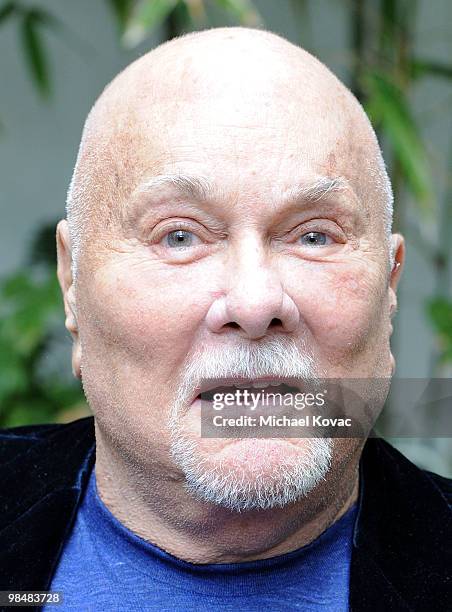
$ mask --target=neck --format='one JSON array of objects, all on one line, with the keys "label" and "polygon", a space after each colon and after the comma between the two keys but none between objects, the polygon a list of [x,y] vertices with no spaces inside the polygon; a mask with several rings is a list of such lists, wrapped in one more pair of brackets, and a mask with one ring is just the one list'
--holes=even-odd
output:
[{"label": "neck", "polygon": [[361,449],[355,453],[353,461],[344,468],[334,470],[334,464],[327,479],[309,494],[298,502],[285,507],[266,510],[252,510],[238,513],[193,498],[185,489],[182,475],[164,475],[156,470],[146,470],[145,474],[138,470],[136,464],[122,461],[106,447],[100,434],[96,431],[96,480],[100,498],[116,518],[125,526],[139,536],[180,559],[193,563],[231,563],[264,559],[290,552],[308,544],[314,540],[345,513],[357,499],[359,486],[358,464]]}]

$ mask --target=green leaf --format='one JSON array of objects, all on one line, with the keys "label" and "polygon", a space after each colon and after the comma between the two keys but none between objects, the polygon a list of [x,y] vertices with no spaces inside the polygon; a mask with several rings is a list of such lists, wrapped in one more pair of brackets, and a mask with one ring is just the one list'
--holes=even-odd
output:
[{"label": "green leaf", "polygon": [[17,8],[15,2],[11,1],[10,2],[6,2],[0,9],[0,23],[1,23],[6,20],[15,13]]},{"label": "green leaf", "polygon": [[410,74],[413,79],[417,79],[424,76],[433,76],[442,77],[448,79],[452,79],[452,66],[432,61],[417,59],[413,59],[410,65]]},{"label": "green leaf", "polygon": [[48,12],[34,7],[33,11],[36,24],[39,24],[47,29],[49,29],[63,41],[68,47],[72,47],[73,50],[83,56],[89,57],[90,52],[92,55],[93,48],[89,42],[82,37],[79,37],[77,33],[69,28],[66,24]]},{"label": "green leaf", "polygon": [[51,380],[44,380],[43,383],[47,397],[51,400],[53,404],[69,408],[86,402],[82,386],[79,382],[74,381],[70,384],[66,383],[64,385],[60,382],[53,379]]},{"label": "green leaf", "polygon": [[[22,425],[27,423],[55,421],[60,412],[65,419],[78,418],[87,412],[82,387],[78,381],[69,383],[65,376],[61,376],[59,368],[39,370],[47,358],[47,352],[52,350],[51,341],[57,325],[62,329],[64,324],[64,307],[54,264],[37,266],[31,264],[1,280],[0,285],[0,426]],[[37,234],[36,243],[45,235],[42,231]]]},{"label": "green leaf", "polygon": [[251,0],[214,0],[215,3],[233,16],[237,21],[241,25],[253,26],[262,25],[263,21],[258,11]]},{"label": "green leaf", "polygon": [[408,101],[404,94],[388,75],[375,72],[367,72],[363,77],[363,86],[367,93],[366,110],[375,126],[381,128],[392,145],[395,155],[399,162],[403,172],[405,183],[424,212],[432,212],[434,197],[429,165],[426,152],[416,124],[411,114]]},{"label": "green leaf", "polygon": [[115,15],[121,30],[124,29],[127,22],[129,18],[132,8],[132,4],[131,0],[108,0],[108,3],[111,7]]},{"label": "green leaf", "polygon": [[449,338],[452,343],[452,302],[446,298],[442,297],[437,297],[430,300],[427,305],[427,312],[434,327],[438,333],[448,338]]},{"label": "green leaf", "polygon": [[28,425],[40,423],[46,423],[54,421],[55,412],[55,408],[48,403],[45,398],[24,398],[15,402],[9,407],[7,417],[2,419],[2,426],[7,427],[14,427],[24,425]]},{"label": "green leaf", "polygon": [[4,298],[6,298],[10,301],[16,299],[21,299],[26,298],[32,289],[32,285],[30,277],[23,271],[13,274],[2,281],[1,288],[1,292]]},{"label": "green leaf", "polygon": [[168,15],[173,11],[179,0],[141,0],[136,6],[127,24],[122,40],[125,47],[134,47],[141,43],[148,35],[150,31],[161,25]]},{"label": "green leaf", "polygon": [[36,7],[28,11],[33,14],[33,18],[35,22],[46,26],[54,29],[57,31],[63,26],[62,22],[53,15],[48,12]]},{"label": "green leaf", "polygon": [[202,0],[182,0],[181,6],[183,7],[192,23],[196,24],[199,26],[201,26],[207,22],[207,18],[205,10],[204,1]]},{"label": "green leaf", "polygon": [[19,356],[9,350],[8,346],[0,342],[0,405],[3,404],[8,396],[22,392],[26,390],[28,383],[26,372],[22,361]]},{"label": "green leaf", "polygon": [[22,39],[25,56],[30,73],[38,89],[43,96],[47,96],[50,92],[50,85],[48,68],[48,64],[40,32],[40,26],[43,22],[43,12],[32,9],[24,13],[22,21]]},{"label": "green leaf", "polygon": [[38,282],[33,280],[24,273],[17,274],[4,281],[1,294],[2,300],[0,307],[1,312],[0,327],[0,342],[11,347],[15,354],[24,358],[29,358],[38,347],[46,343],[51,327],[52,322],[60,311],[63,316],[63,307],[57,278],[51,269],[47,278]]},{"label": "green leaf", "polygon": [[452,361],[452,302],[446,298],[442,297],[436,297],[428,301],[426,308],[428,317],[438,336],[442,347],[442,352],[441,361]]}]

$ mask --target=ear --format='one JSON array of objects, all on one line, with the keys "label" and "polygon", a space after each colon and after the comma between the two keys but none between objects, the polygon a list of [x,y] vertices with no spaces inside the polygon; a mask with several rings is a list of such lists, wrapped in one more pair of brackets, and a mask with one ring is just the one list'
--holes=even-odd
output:
[{"label": "ear", "polygon": [[72,355],[72,369],[73,373],[76,378],[81,378],[81,349],[76,309],[75,290],[73,282],[71,266],[72,262],[72,251],[68,225],[66,220],[61,220],[57,225],[56,232],[57,254],[57,274],[63,297],[65,313],[66,317],[65,322],[65,327],[70,333],[73,340]]},{"label": "ear", "polygon": [[[391,250],[393,261],[392,270],[391,268],[388,288],[389,296],[389,311],[391,320],[397,309],[397,288],[403,268],[405,259],[405,244],[403,236],[399,234],[392,234],[391,239]],[[392,375],[394,374],[396,366],[394,357],[391,350],[390,355],[390,359]],[[389,321],[389,335],[392,335],[393,330],[392,321]]]},{"label": "ear", "polygon": [[405,242],[403,236],[397,233],[391,235],[391,251],[393,258],[393,265],[390,274],[389,283],[390,313],[391,317],[395,314],[397,307],[397,289],[403,268],[405,259]]}]

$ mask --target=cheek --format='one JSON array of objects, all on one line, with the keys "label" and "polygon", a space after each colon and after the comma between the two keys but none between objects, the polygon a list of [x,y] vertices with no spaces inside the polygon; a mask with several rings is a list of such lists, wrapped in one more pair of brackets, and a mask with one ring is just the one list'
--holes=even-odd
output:
[{"label": "cheek", "polygon": [[137,266],[121,272],[103,272],[102,279],[94,279],[89,289],[84,296],[84,317],[85,339],[92,345],[103,346],[114,353],[122,353],[125,360],[123,366],[133,360],[146,362],[149,371],[149,364],[164,363],[170,365],[183,360],[193,341],[193,337],[206,306],[202,297],[202,289],[196,276],[186,273],[181,277],[181,271],[174,268],[161,273],[155,270],[144,270]]},{"label": "cheek", "polygon": [[197,279],[166,271],[144,270],[138,266],[131,266],[126,270],[102,270],[102,278],[94,275],[83,293],[80,332],[82,344],[82,372],[83,386],[90,404],[102,428],[127,448],[132,436],[136,441],[137,452],[147,456],[149,439],[155,438],[155,432],[159,432],[157,445],[168,445],[167,434],[162,417],[174,392],[180,368],[193,344],[196,331],[206,307],[202,302],[202,288],[195,284]]},{"label": "cheek", "polygon": [[368,270],[359,269],[353,270],[342,270],[338,267],[333,271],[322,271],[315,275],[311,274],[310,279],[298,292],[300,310],[313,337],[316,345],[332,354],[337,353],[344,353],[361,350],[373,342],[377,332],[381,333],[382,316],[384,312],[384,289],[382,281],[377,272],[373,274]]}]

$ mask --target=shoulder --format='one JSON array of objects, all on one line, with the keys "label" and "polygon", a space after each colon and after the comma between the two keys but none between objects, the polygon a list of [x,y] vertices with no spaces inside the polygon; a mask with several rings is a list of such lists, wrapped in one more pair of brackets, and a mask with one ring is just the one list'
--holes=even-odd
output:
[{"label": "shoulder", "polygon": [[360,478],[359,509],[353,537],[351,596],[352,610],[375,609],[374,601],[378,597],[380,609],[414,610],[449,609],[451,598],[450,570],[452,555],[450,544],[452,533],[451,479],[435,474],[416,465],[389,443],[379,438],[369,438],[364,446],[360,464]]},{"label": "shoulder", "polygon": [[95,437],[93,416],[64,424],[52,424],[17,427],[0,430],[0,481],[2,485],[0,492],[0,531],[3,526],[16,520],[31,508],[49,499],[59,492],[81,490],[95,461]]},{"label": "shoulder", "polygon": [[383,498],[394,509],[399,508],[402,516],[404,512],[412,517],[417,516],[420,520],[424,519],[429,526],[440,525],[442,530],[449,529],[452,535],[452,479],[443,476],[416,465],[407,457],[388,442],[380,438],[369,438],[366,442],[362,455],[362,474],[364,474],[364,485],[367,490],[368,497],[374,498],[372,504]]},{"label": "shoulder", "polygon": [[418,466],[411,461],[402,453],[391,444],[389,442],[379,438],[376,442],[380,456],[386,455],[392,465],[403,465],[403,468],[407,469],[412,472],[417,473],[419,477],[426,479],[451,503],[452,501],[452,478],[448,478]]},{"label": "shoulder", "polygon": [[67,537],[76,514],[78,505],[95,462],[95,437],[93,416],[64,424],[49,424],[10,428],[0,430],[0,546],[0,568],[8,568],[0,571],[0,588],[5,589],[12,587],[21,590],[48,590],[50,577],[64,541]]},{"label": "shoulder", "polygon": [[419,478],[427,482],[443,497],[447,500],[449,504],[452,504],[452,479],[438,474],[418,466],[389,442],[381,438],[369,438],[366,443],[363,455],[367,454],[368,461],[378,463],[382,468],[387,477],[390,472],[396,477],[410,476],[414,478]]},{"label": "shoulder", "polygon": [[440,475],[427,470],[422,470],[425,476],[430,480],[433,485],[443,497],[448,504],[452,512],[452,479]]}]

